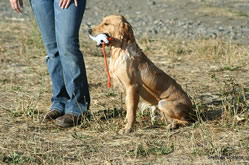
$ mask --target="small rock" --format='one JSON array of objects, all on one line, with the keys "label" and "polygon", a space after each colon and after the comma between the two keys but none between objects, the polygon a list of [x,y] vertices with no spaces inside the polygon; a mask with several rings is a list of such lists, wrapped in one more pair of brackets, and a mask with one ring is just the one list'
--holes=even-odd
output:
[{"label": "small rock", "polygon": [[148,4],[151,5],[156,5],[156,2],[152,0],[148,0]]},{"label": "small rock", "polygon": [[211,39],[212,38],[216,38],[217,36],[218,35],[214,32],[210,34]]},{"label": "small rock", "polygon": [[223,27],[219,27],[218,29],[220,32],[224,31],[224,28]]}]

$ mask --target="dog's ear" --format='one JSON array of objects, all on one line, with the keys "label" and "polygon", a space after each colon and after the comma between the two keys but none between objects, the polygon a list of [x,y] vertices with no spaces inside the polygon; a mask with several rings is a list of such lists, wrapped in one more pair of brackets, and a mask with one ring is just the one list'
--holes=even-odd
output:
[{"label": "dog's ear", "polygon": [[127,42],[129,41],[133,41],[134,39],[134,37],[132,27],[127,21],[123,21],[125,22],[121,22],[119,28],[119,33],[120,39]]}]

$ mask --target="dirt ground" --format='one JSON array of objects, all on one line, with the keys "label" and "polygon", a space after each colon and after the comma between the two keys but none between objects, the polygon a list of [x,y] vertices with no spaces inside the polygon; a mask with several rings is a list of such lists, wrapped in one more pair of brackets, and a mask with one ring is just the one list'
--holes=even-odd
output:
[{"label": "dirt ground", "polygon": [[[39,32],[33,20],[17,21],[4,20],[0,22],[0,160],[0,164],[130,164],[249,164],[249,128],[248,124],[249,96],[249,46],[243,42],[242,44],[234,43],[230,40],[224,40],[220,38],[202,38],[190,39],[161,35],[145,35],[138,35],[137,42],[149,58],[159,67],[178,81],[191,97],[196,113],[206,116],[190,126],[170,131],[166,130],[166,122],[159,120],[152,126],[149,110],[143,114],[138,110],[137,115],[137,121],[135,131],[127,135],[117,134],[124,124],[125,109],[124,96],[117,88],[110,88],[106,87],[107,77],[104,66],[104,61],[101,50],[96,48],[94,43],[87,38],[85,32],[88,26],[83,24],[80,35],[81,49],[84,54],[92,102],[91,109],[92,117],[84,121],[81,125],[74,128],[63,129],[56,126],[54,122],[42,123],[42,116],[49,110],[51,94],[51,84],[45,63],[46,54],[40,38]],[[141,26],[132,23],[135,32]],[[201,0],[200,2],[217,2]],[[175,2],[170,0],[168,6]],[[244,16],[240,21],[244,24]],[[158,4],[163,1],[154,1]],[[131,15],[129,20],[134,20]],[[246,38],[242,32],[242,38]],[[248,1],[239,1],[244,3]]]}]

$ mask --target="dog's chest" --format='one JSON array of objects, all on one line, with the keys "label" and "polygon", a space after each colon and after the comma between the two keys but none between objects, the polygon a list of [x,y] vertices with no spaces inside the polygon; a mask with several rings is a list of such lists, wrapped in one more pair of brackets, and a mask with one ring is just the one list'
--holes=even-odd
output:
[{"label": "dog's chest", "polygon": [[130,61],[131,61],[131,57],[132,58],[130,54],[125,52],[121,52],[120,55],[116,56],[118,57],[111,58],[110,65],[111,68],[109,69],[118,70],[122,64],[123,65],[124,65]]},{"label": "dog's chest", "polygon": [[110,74],[112,78],[114,85],[114,86],[118,86],[122,88],[123,90],[124,84],[122,81],[123,77],[125,77],[127,73],[127,67],[134,59],[134,57],[127,52],[125,51],[118,54],[114,54],[117,56],[112,57],[110,61]]}]

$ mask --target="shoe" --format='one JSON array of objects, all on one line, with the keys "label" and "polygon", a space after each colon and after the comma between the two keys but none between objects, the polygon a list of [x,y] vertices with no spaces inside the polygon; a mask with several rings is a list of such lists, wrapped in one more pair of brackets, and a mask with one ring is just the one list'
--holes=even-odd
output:
[{"label": "shoe", "polygon": [[81,122],[81,117],[83,116],[75,116],[70,114],[66,114],[62,116],[57,118],[56,121],[56,125],[60,126],[61,127],[67,128],[68,127],[72,127],[80,124]]},{"label": "shoe", "polygon": [[62,116],[63,116],[63,114],[55,110],[52,110],[47,113],[46,114],[44,117],[43,122],[48,122],[46,121],[54,120],[59,117]]}]

